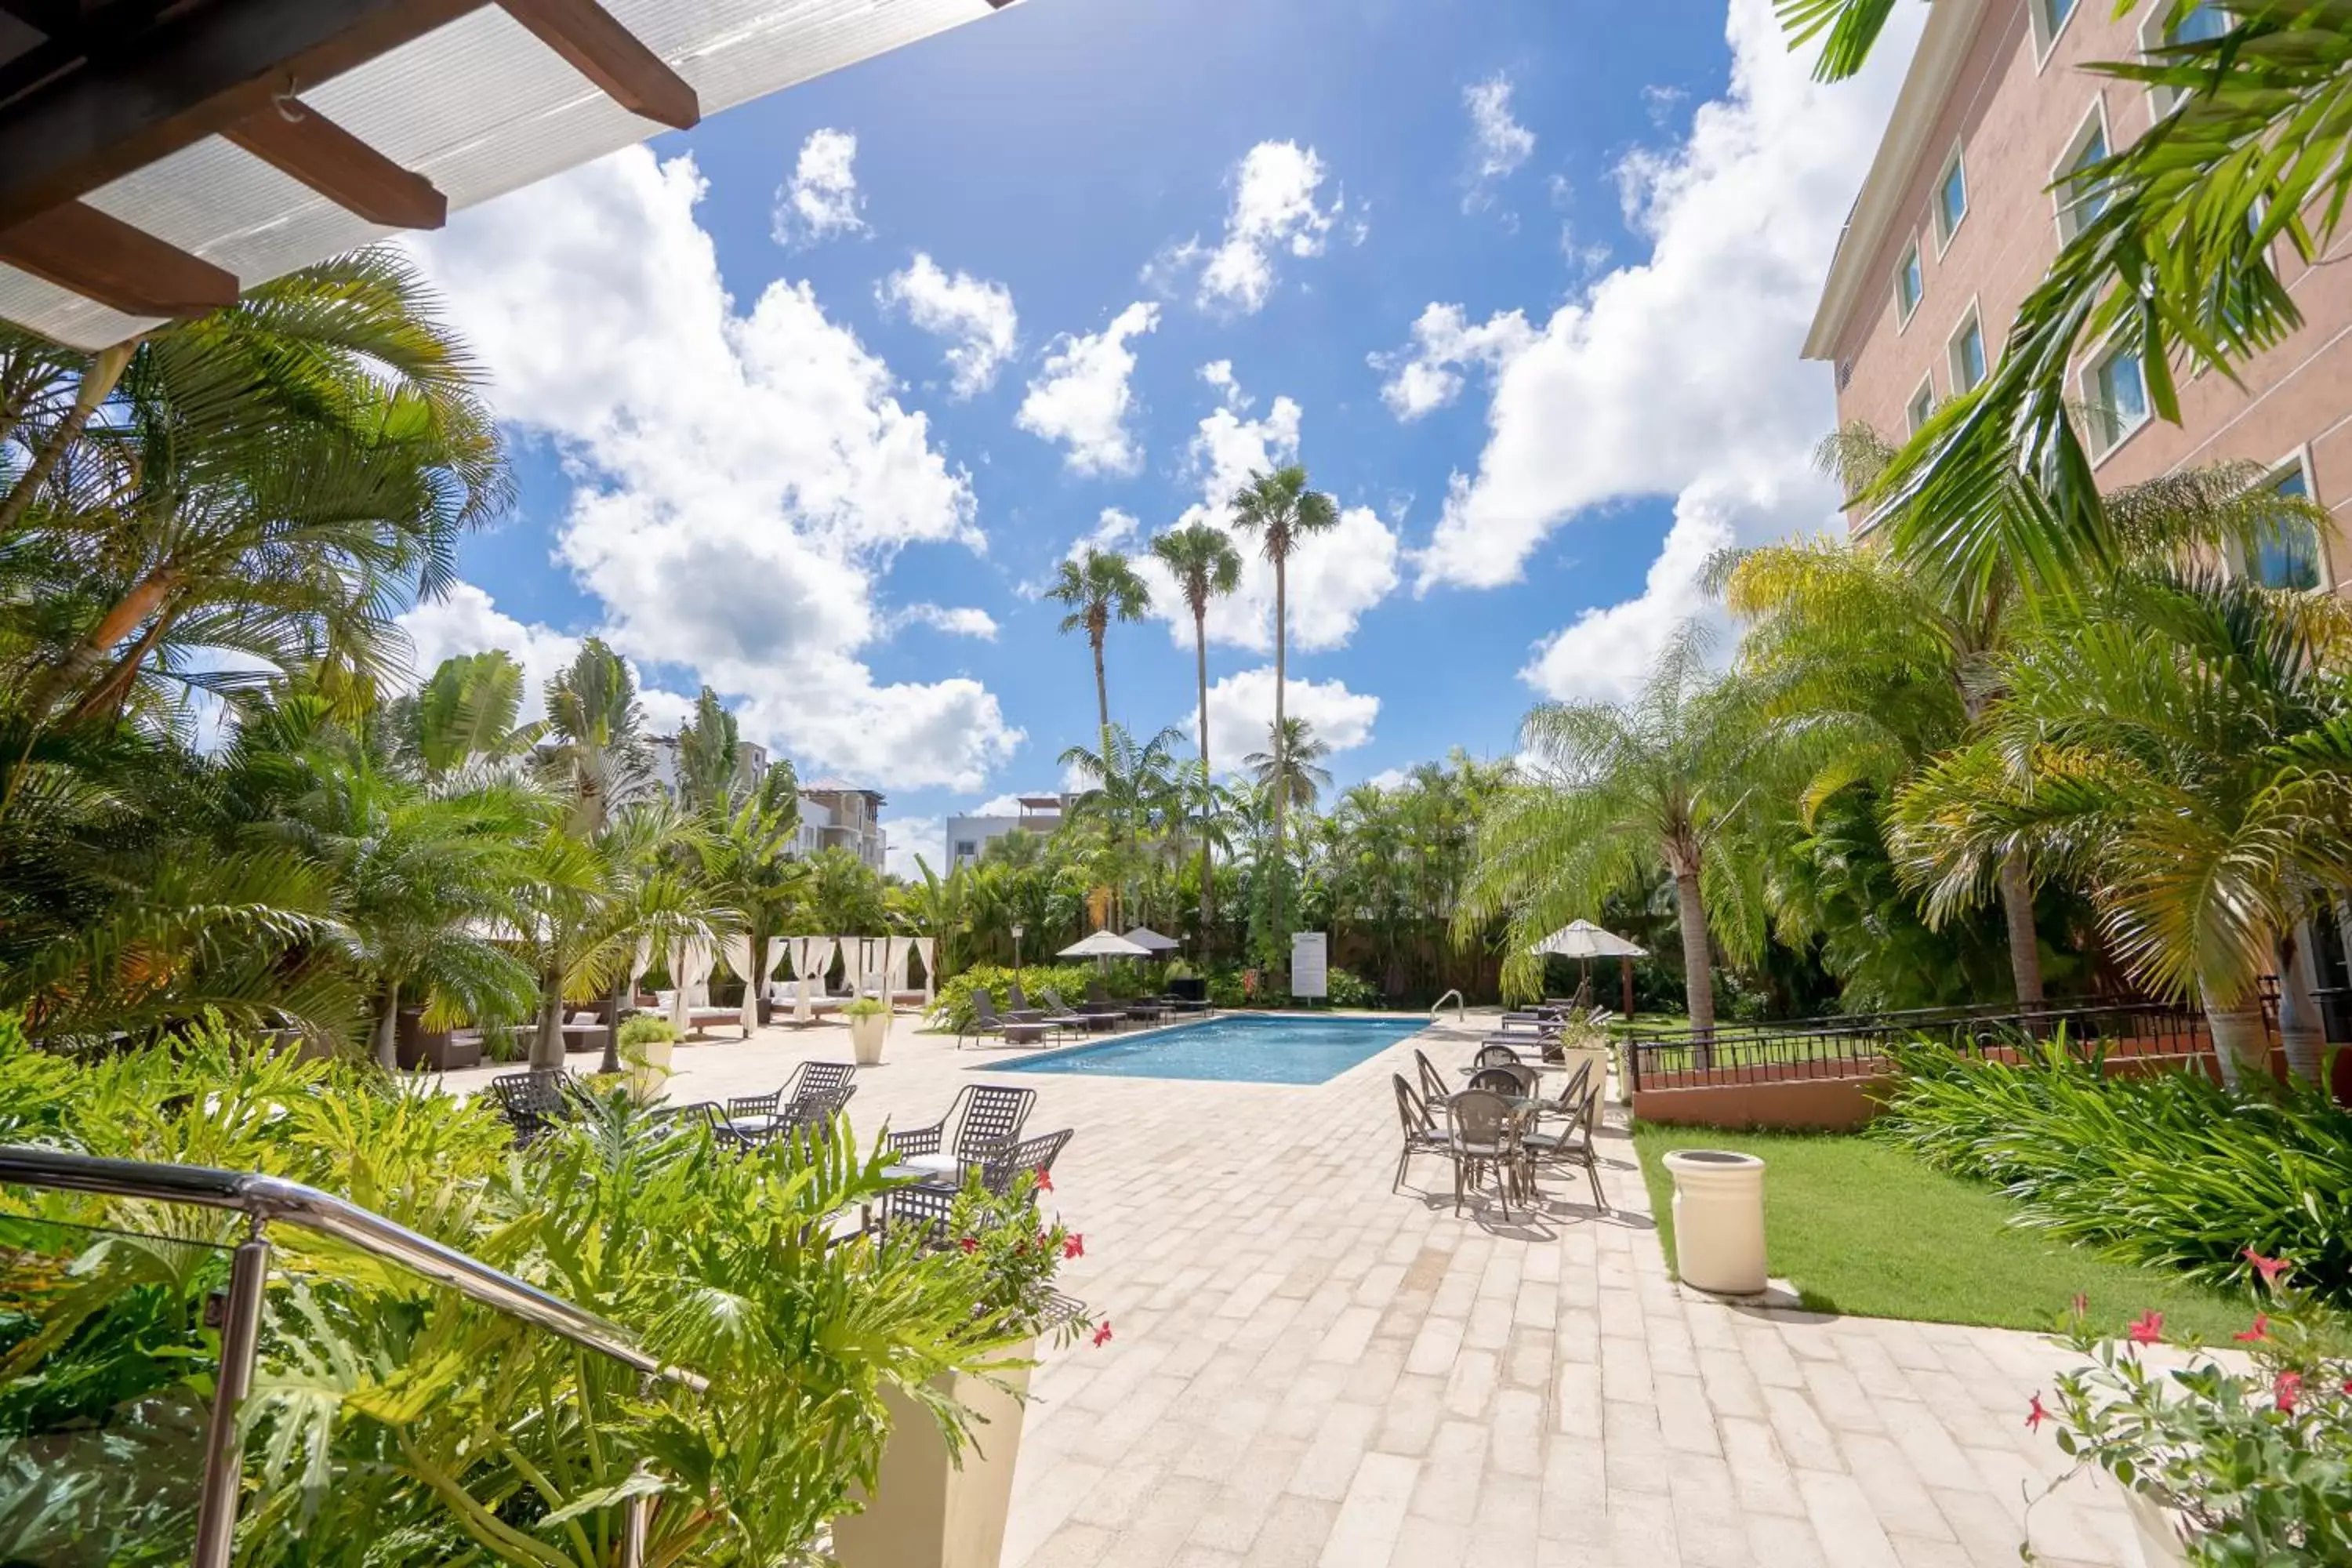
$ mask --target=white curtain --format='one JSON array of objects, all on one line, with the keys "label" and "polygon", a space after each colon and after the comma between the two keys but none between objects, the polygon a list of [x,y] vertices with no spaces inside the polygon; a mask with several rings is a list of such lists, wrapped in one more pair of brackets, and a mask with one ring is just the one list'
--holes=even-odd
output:
[{"label": "white curtain", "polygon": [[[626,1005],[634,1006],[640,981],[651,965],[652,956],[652,942],[649,936],[640,937],[636,944],[628,980]],[[617,1018],[613,1021],[616,1028],[619,1022]]]},{"label": "white curtain", "polygon": [[887,938],[887,1000],[895,1005],[897,995],[907,988],[908,973],[908,956],[915,945],[914,939],[901,936]]},{"label": "white curtain", "polygon": [[748,1039],[758,1026],[758,1002],[783,956],[785,944],[782,940],[771,938],[766,948],[764,973],[753,973],[752,937],[747,932],[727,936],[724,946],[728,966],[745,982],[740,1020],[744,1037]]},{"label": "white curtain", "polygon": [[707,984],[715,958],[709,943],[702,938],[685,938],[673,942],[670,951],[671,977],[677,988],[673,994],[671,1023],[681,1039],[690,1031],[691,1011],[698,999],[708,997]]},{"label": "white curtain", "polygon": [[796,1021],[804,1023],[813,1019],[812,987],[820,982],[824,972],[830,964],[834,956],[835,940],[828,937],[797,938],[794,962],[798,985],[794,1016]]},{"label": "white curtain", "polygon": [[847,977],[851,984],[851,992],[854,996],[866,995],[872,987],[874,975],[873,940],[862,937],[843,939],[845,955],[854,952],[854,958]]},{"label": "white curtain", "polygon": [[934,1004],[936,989],[935,955],[936,944],[935,938],[919,937],[913,939],[914,946],[921,960],[925,976],[923,1005],[927,1011]]}]

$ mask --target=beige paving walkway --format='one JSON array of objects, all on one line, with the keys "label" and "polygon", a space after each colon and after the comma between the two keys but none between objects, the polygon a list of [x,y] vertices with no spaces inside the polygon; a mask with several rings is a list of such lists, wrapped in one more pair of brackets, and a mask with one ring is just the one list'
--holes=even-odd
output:
[{"label": "beige paving walkway", "polygon": [[[1017,1074],[1041,1093],[1033,1130],[1073,1126],[1079,1133],[1057,1167],[1056,1199],[1087,1254],[1067,1283],[1108,1317],[1110,1344],[1058,1351],[1039,1370],[1018,1480],[1004,1568],[1940,1568],[2014,1563],[2029,1529],[2028,1498],[2063,1471],[2046,1432],[2030,1436],[2021,1422],[2065,1355],[2026,1333],[1738,1309],[1682,1290],[1669,1279],[1629,1142],[1613,1130],[1603,1143],[1614,1212],[1603,1217],[1565,1179],[1549,1179],[1545,1210],[1509,1225],[1485,1209],[1456,1216],[1440,1161],[1416,1160],[1412,1186],[1392,1195],[1395,1120],[1389,1074],[1411,1071],[1411,1042],[1317,1087]],[[851,1113],[862,1128],[884,1117],[928,1121],[960,1083],[1003,1052],[957,1051],[901,1022],[884,1066],[863,1073]],[[676,1093],[688,1100],[772,1089],[793,1059],[847,1057],[845,1029],[766,1030],[751,1041],[682,1047]],[[2079,1477],[2030,1510],[2031,1538],[2049,1568],[2138,1563],[2121,1507],[2099,1481]],[[1447,1028],[1420,1041],[1443,1068],[1467,1058],[1469,1037]]]}]

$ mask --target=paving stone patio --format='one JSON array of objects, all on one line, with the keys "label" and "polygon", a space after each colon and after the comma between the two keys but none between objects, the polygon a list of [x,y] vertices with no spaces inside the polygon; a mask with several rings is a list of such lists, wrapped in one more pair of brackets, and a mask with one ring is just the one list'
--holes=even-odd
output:
[{"label": "paving stone patio", "polygon": [[[1629,1140],[1615,1127],[1601,1141],[1612,1215],[1594,1214],[1580,1175],[1548,1177],[1541,1211],[1504,1221],[1488,1198],[1455,1215],[1446,1163],[1425,1156],[1392,1194],[1397,1125],[1389,1079],[1419,1043],[1444,1068],[1468,1058],[1472,1026],[1439,1026],[1320,1085],[1301,1087],[1025,1074],[1008,1079],[1040,1091],[1031,1130],[1077,1129],[1056,1170],[1056,1200],[1087,1249],[1066,1280],[1114,1326],[1111,1344],[1054,1351],[1037,1373],[1003,1568],[1505,1568],[1618,1563],[1629,1568],[1873,1568],[2015,1563],[2026,1535],[2047,1568],[2139,1564],[2126,1515],[2103,1479],[2081,1476],[2027,1508],[2065,1465],[2047,1434],[2029,1435],[2021,1415],[2067,1358],[2029,1333],[1732,1307],[1671,1281]],[[900,1019],[884,1066],[861,1072],[854,1122],[934,1121],[960,1082],[1008,1058],[1003,1048],[961,1050]],[[824,1026],[679,1047],[674,1096],[697,1100],[770,1089],[802,1058],[848,1058],[845,1028]],[[452,1075],[452,1086],[478,1087],[488,1069]]]}]

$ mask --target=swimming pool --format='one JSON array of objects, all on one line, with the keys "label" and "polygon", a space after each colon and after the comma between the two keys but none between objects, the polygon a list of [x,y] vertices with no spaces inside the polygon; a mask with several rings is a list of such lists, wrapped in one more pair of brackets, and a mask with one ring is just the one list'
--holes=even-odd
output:
[{"label": "swimming pool", "polygon": [[1322,1083],[1428,1026],[1425,1019],[1403,1016],[1395,1020],[1296,1016],[1233,1016],[1045,1053],[988,1070],[1288,1084]]}]

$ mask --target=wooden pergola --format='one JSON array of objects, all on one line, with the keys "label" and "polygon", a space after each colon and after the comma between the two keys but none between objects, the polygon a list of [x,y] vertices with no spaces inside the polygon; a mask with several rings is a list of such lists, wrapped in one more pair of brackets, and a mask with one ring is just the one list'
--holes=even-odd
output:
[{"label": "wooden pergola", "polygon": [[999,9],[1010,0],[895,0],[888,5],[851,5],[840,0],[0,0],[0,315],[81,347],[117,342],[152,323],[232,303],[241,289],[398,229],[439,227],[450,212],[723,108]]}]

